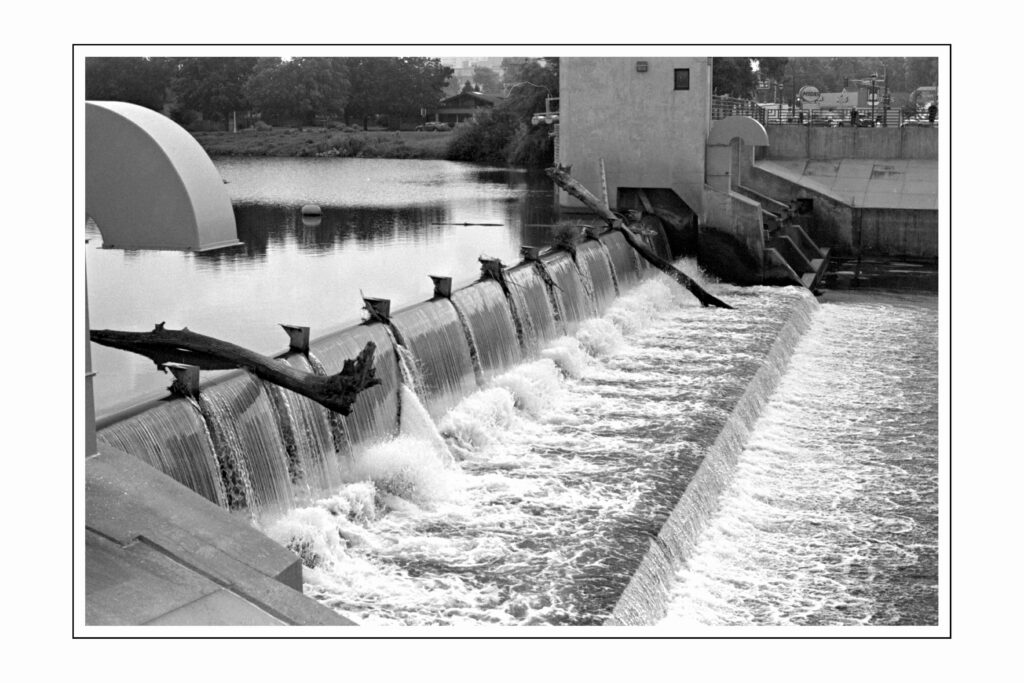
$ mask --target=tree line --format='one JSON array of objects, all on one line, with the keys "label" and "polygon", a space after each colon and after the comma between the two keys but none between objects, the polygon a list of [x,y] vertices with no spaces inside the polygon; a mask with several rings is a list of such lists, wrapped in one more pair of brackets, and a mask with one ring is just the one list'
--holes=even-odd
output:
[{"label": "tree line", "polygon": [[501,77],[493,68],[477,67],[472,82],[457,83],[452,70],[435,58],[405,57],[307,57],[290,59],[243,57],[157,58],[121,57],[90,57],[86,59],[86,99],[126,101],[166,113],[180,123],[189,124],[200,114],[203,119],[226,122],[235,114],[241,123],[250,112],[271,125],[313,125],[328,118],[367,126],[372,119],[385,116],[392,124],[419,118],[424,110],[433,110],[444,96],[468,90],[507,96],[491,110],[480,113],[472,123],[458,127],[447,156],[452,159],[542,167],[553,160],[553,146],[548,125],[531,126],[531,115],[545,110],[545,99],[559,95],[558,58],[509,57],[502,60]]},{"label": "tree line", "polygon": [[226,122],[234,115],[257,113],[263,121],[274,125],[293,124],[311,125],[322,119],[342,119],[367,126],[372,117],[383,116],[399,120],[419,117],[422,109],[435,107],[454,71],[435,58],[409,57],[306,57],[287,59],[276,57],[204,57],[184,58],[88,57],[85,64],[85,99],[126,101],[167,113],[183,124],[198,114],[207,119]]},{"label": "tree line", "polygon": [[888,88],[891,92],[908,93],[919,87],[938,85],[938,59],[933,57],[716,57],[713,61],[713,90],[715,94],[752,99],[759,81],[773,81],[780,86],[780,98],[784,101],[795,99],[797,90],[806,85],[813,86],[824,92],[838,92],[847,87],[856,87],[851,81],[868,78],[873,74],[886,76]]}]

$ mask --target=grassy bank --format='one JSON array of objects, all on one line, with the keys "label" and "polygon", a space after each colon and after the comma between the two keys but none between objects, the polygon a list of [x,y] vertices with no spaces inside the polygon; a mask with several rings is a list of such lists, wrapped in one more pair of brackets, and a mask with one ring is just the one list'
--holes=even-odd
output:
[{"label": "grassy bank", "polygon": [[320,128],[274,128],[269,130],[247,130],[236,133],[224,132],[192,132],[193,136],[210,156],[269,156],[302,157],[318,156],[409,159],[444,159],[451,132],[373,131],[345,132]]}]

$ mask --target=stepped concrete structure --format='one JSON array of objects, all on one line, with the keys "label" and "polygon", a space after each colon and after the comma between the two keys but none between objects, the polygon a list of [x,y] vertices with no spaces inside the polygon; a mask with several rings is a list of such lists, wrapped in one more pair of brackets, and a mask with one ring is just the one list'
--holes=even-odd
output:
[{"label": "stepped concrete structure", "polygon": [[[736,284],[799,284],[813,289],[823,283],[830,259],[908,261],[934,273],[938,254],[938,128],[929,127],[881,128],[826,128],[795,125],[762,125],[751,118],[734,116],[719,120],[712,119],[711,58],[565,58],[560,62],[561,94],[556,160],[596,194],[606,185],[610,205],[619,211],[636,210],[664,222],[674,255],[696,255],[703,268]],[[575,200],[563,193],[559,203],[567,210],[579,209]]]},{"label": "stepped concrete structure", "polygon": [[131,455],[106,447],[86,462],[86,596],[85,619],[87,625],[252,625],[256,626],[309,625],[338,626],[353,623],[302,594],[302,567],[299,558],[252,527],[247,517],[231,514]]}]

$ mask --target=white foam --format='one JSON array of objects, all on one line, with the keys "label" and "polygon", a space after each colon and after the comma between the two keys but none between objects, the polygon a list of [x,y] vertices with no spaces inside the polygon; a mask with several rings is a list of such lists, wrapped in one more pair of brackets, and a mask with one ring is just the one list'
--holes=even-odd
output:
[{"label": "white foam", "polygon": [[491,443],[509,428],[515,418],[516,399],[512,392],[504,386],[497,386],[477,392],[463,400],[441,420],[438,429],[451,447],[465,457],[471,452],[482,449]]},{"label": "white foam", "polygon": [[623,350],[626,346],[621,330],[612,322],[606,318],[597,318],[584,321],[577,332],[576,337],[582,348],[592,357],[601,358],[615,354]]},{"label": "white foam", "polygon": [[[578,617],[569,594],[579,589],[578,573],[606,567],[611,527],[643,509],[655,484],[647,477],[631,477],[630,464],[644,466],[664,452],[687,445],[670,441],[665,428],[682,429],[702,408],[710,383],[728,371],[722,349],[744,348],[725,331],[702,348],[694,348],[684,336],[705,334],[727,316],[700,316],[694,297],[667,278],[658,276],[637,286],[614,304],[605,318],[583,322],[576,337],[554,340],[537,359],[514,367],[456,405],[435,427],[410,391],[402,394],[402,435],[357,454],[342,473],[351,482],[339,495],[281,522],[273,537],[305,550],[307,592],[347,615],[369,624],[506,624],[557,623]],[[724,368],[723,372],[688,380],[675,370],[679,361]],[[723,534],[742,537],[747,527],[740,523],[724,526]],[[768,291],[750,298],[768,303],[777,292]]]},{"label": "white foam", "polygon": [[562,376],[555,361],[550,358],[543,358],[536,361],[525,363],[494,379],[493,386],[506,389],[514,399],[514,406],[535,419],[542,419],[546,415],[551,415],[560,397],[566,394]]},{"label": "white foam", "polygon": [[[920,549],[936,547],[935,520],[928,521],[927,505],[934,505],[934,483],[928,474],[937,457],[935,435],[926,415],[936,411],[935,367],[908,359],[917,351],[928,357],[936,342],[928,336],[935,323],[925,307],[909,319],[886,307],[825,304],[796,348],[786,375],[761,415],[721,501],[721,507],[676,578],[664,626],[747,624],[775,625],[897,623],[902,617],[921,624],[937,617],[909,593],[911,580],[898,569],[911,566],[924,578],[937,570],[919,556]],[[919,580],[913,590],[928,594],[928,584]],[[901,447],[893,449],[893,434],[902,435]],[[907,469],[907,460],[920,466],[918,471]],[[913,424],[910,416],[922,416],[920,425]],[[894,347],[893,337],[908,337]]]},{"label": "white foam", "polygon": [[590,357],[584,349],[579,340],[574,337],[563,336],[552,340],[549,345],[540,352],[541,357],[552,360],[563,373],[568,377],[577,379],[583,376],[590,362]]}]

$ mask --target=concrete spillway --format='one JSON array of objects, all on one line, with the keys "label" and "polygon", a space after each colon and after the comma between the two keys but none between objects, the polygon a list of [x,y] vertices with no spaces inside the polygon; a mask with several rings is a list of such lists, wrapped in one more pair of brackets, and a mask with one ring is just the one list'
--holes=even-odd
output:
[{"label": "concrete spillway", "polygon": [[[239,373],[204,387],[198,405],[172,399],[101,427],[100,444],[137,455],[220,506],[245,516],[303,560],[307,593],[358,623],[632,623],[631,614],[651,612],[643,601],[659,599],[649,586],[680,557],[679,551],[666,552],[680,524],[697,524],[692,501],[714,498],[727,462],[737,448],[815,300],[806,291],[728,288],[737,312],[701,310],[688,294],[656,278],[610,233],[580,246],[575,258],[555,252],[507,271],[507,294],[492,280],[392,315],[397,339],[379,323],[365,324],[312,342],[309,360],[292,355],[287,362],[315,364],[332,373],[370,337],[377,343],[382,384],[361,395],[355,412],[338,423],[317,406]],[[419,375],[416,393],[403,378],[402,363]]]}]

